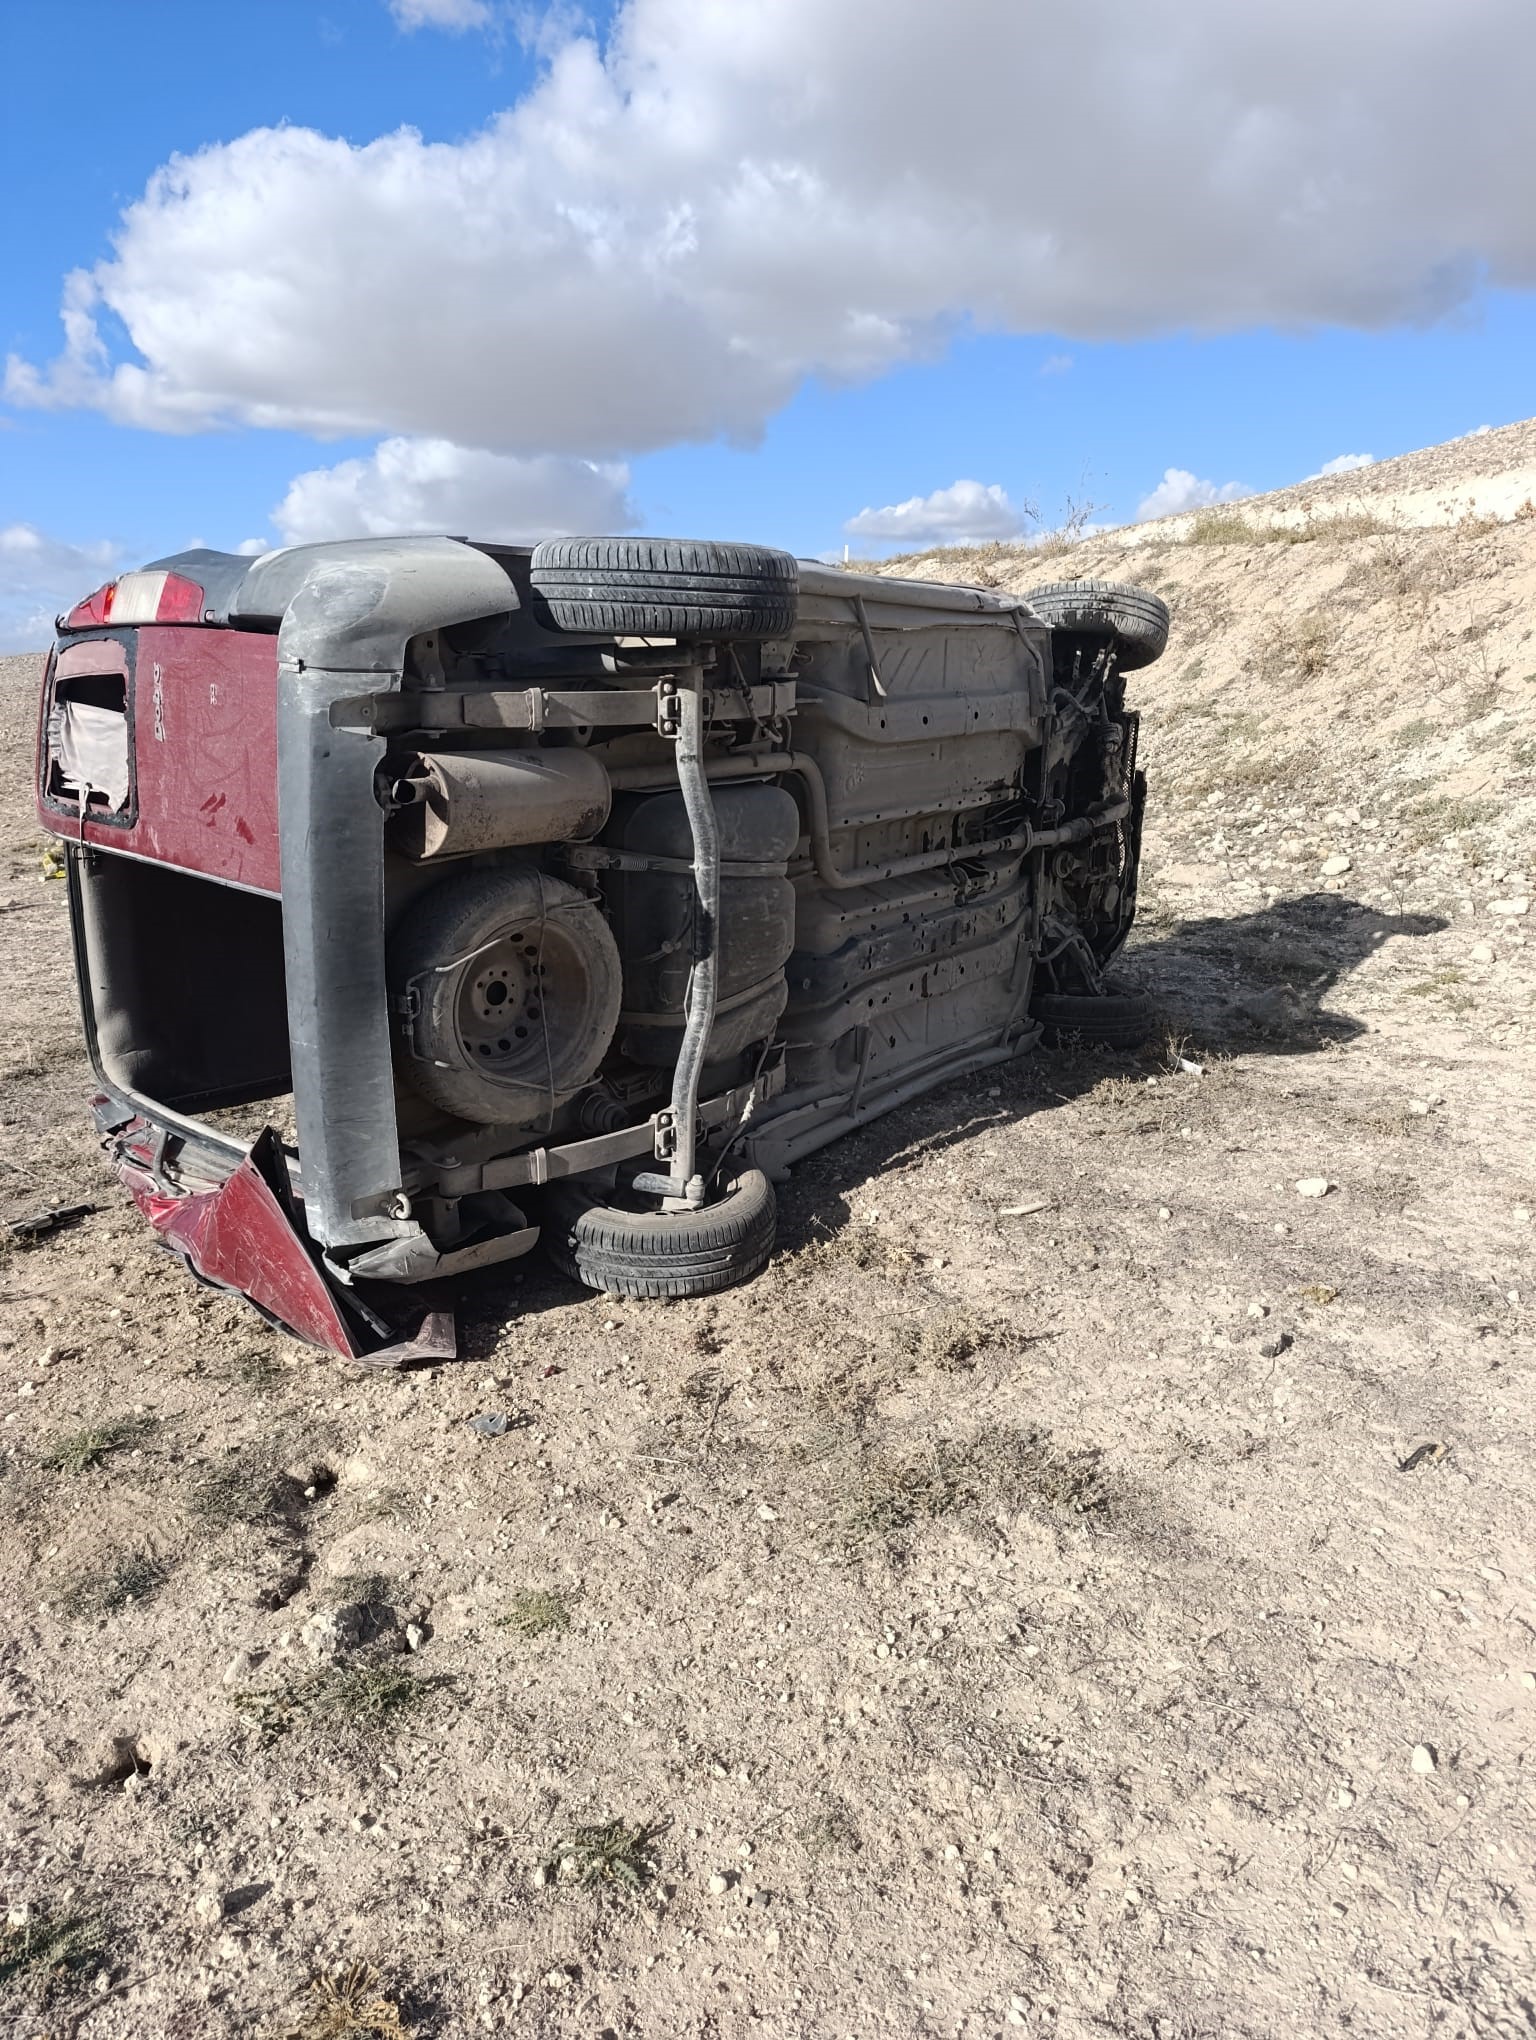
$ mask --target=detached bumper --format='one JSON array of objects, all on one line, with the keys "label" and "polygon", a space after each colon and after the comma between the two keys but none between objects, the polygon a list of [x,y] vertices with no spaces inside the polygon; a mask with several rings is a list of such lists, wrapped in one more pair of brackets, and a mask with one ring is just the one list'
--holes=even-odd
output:
[{"label": "detached bumper", "polygon": [[341,1287],[326,1273],[296,1211],[281,1145],[269,1127],[246,1152],[194,1145],[175,1132],[148,1119],[122,1099],[103,1091],[91,1103],[114,1169],[163,1243],[183,1260],[196,1277],[214,1287],[240,1295],[270,1322],[300,1339],[368,1367],[395,1368],[417,1359],[450,1360],[456,1352],[454,1317],[396,1288],[380,1299]]}]

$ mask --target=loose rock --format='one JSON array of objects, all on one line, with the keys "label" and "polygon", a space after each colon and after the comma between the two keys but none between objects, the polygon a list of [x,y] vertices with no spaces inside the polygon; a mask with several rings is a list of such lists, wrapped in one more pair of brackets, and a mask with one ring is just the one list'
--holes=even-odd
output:
[{"label": "loose rock", "polygon": [[347,1652],[385,1640],[397,1649],[404,1640],[399,1634],[395,1611],[384,1603],[349,1603],[313,1614],[302,1626],[299,1633],[300,1646],[318,1663],[334,1662]]},{"label": "loose rock", "polygon": [[1336,1186],[1326,1177],[1310,1177],[1296,1180],[1295,1187],[1298,1196],[1309,1199],[1321,1199],[1330,1193]]}]

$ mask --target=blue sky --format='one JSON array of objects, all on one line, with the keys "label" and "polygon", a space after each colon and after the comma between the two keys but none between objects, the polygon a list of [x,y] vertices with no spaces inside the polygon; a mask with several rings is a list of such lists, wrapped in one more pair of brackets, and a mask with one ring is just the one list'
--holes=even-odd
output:
[{"label": "blue sky", "polygon": [[[934,42],[929,0],[643,0],[582,15],[480,0],[288,0],[210,8],[203,0],[12,0],[0,13],[0,64],[15,81],[0,139],[8,204],[0,213],[0,353],[13,359],[0,412],[0,648],[37,641],[46,615],[107,571],[195,541],[224,546],[423,524],[502,536],[605,525],[757,539],[809,554],[942,537],[1006,535],[1088,501],[1102,521],[1131,520],[1172,467],[1219,493],[1281,486],[1349,453],[1382,457],[1536,412],[1536,158],[1517,93],[1536,53],[1536,14],[1515,2],[1256,0],[1237,28],[1215,0],[1104,0],[1098,26],[1127,24],[1112,61],[1065,0],[953,0],[954,62]],[[1124,118],[1094,145],[1059,103],[1087,53]],[[1288,64],[1313,11],[1329,30],[1330,75]],[[70,271],[96,271],[66,352],[59,317]],[[1008,82],[979,81],[969,52],[989,32]],[[124,217],[178,153],[196,167]],[[1423,121],[1453,138],[1430,184]],[[422,143],[378,144],[408,126]]]}]

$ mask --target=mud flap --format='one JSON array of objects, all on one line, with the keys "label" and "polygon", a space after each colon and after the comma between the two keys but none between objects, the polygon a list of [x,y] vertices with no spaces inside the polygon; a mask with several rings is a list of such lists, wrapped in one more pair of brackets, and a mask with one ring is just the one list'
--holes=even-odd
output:
[{"label": "mud flap", "polygon": [[389,1297],[389,1318],[358,1299],[340,1297],[324,1276],[298,1228],[288,1191],[286,1166],[274,1131],[266,1129],[232,1173],[217,1187],[182,1195],[168,1191],[130,1149],[118,1151],[118,1174],[161,1239],[206,1284],[242,1295],[269,1321],[299,1339],[372,1368],[396,1368],[418,1359],[454,1358],[456,1347],[452,1312],[432,1311],[402,1292]]}]

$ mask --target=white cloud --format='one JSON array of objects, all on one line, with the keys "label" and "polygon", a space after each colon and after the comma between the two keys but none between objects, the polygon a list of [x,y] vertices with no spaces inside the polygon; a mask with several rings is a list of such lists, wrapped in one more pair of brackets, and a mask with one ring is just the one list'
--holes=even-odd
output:
[{"label": "white cloud", "polygon": [[493,18],[488,0],[387,0],[389,10],[399,27],[406,32],[428,27],[459,33],[488,26]]},{"label": "white cloud", "polygon": [[1013,504],[1001,486],[962,479],[945,488],[879,508],[865,508],[845,522],[844,529],[848,535],[884,542],[917,545],[932,543],[957,544],[1011,538],[1020,534],[1031,514],[1028,509]]},{"label": "white cloud", "polygon": [[108,541],[79,546],[48,536],[26,522],[0,528],[0,650],[36,650],[52,640],[56,616],[87,596],[113,575],[121,557],[120,548]]},{"label": "white cloud", "polygon": [[[232,422],[332,433],[408,434],[513,452],[617,458],[681,439],[752,438],[806,377],[860,378],[940,348],[957,325],[1093,339],[1326,321],[1367,328],[1434,319],[1470,302],[1483,286],[1536,286],[1536,209],[1529,205],[1527,81],[1536,62],[1536,13],[1527,0],[1353,0],[1233,7],[1228,0],[1101,0],[1094,8],[964,0],[950,32],[934,35],[932,0],[625,0],[603,46],[550,15],[536,86],[477,135],[441,143],[405,130],[359,145],[301,127],[264,128],[167,163],[122,218],[110,256],[65,281],[65,352],[51,365],[12,360],[6,386],[16,403],[96,406],[121,421],[172,431]],[[1083,78],[1114,115],[1082,150]],[[1455,148],[1425,149],[1424,134],[1455,135]],[[1039,165],[1068,162],[1072,176],[1040,176]]]},{"label": "white cloud", "polygon": [[626,495],[627,469],[555,456],[519,458],[459,446],[447,441],[398,437],[383,441],[367,459],[352,459],[297,475],[272,517],[286,545],[342,537],[421,531],[459,532],[472,537],[521,541],[574,531],[617,532],[631,528],[637,519]]},{"label": "white cloud", "polygon": [[1046,357],[1040,366],[1039,375],[1047,377],[1069,373],[1074,364],[1072,355],[1064,353],[1055,353]]},{"label": "white cloud", "polygon": [[1136,522],[1145,521],[1239,500],[1252,493],[1244,484],[1233,482],[1220,485],[1198,477],[1191,471],[1170,467],[1164,471],[1163,479],[1138,506]]},{"label": "white cloud", "polygon": [[1375,464],[1375,457],[1369,453],[1341,454],[1324,463],[1319,470],[1304,478],[1308,480],[1320,479],[1357,471]]}]

